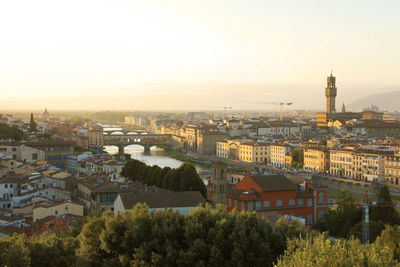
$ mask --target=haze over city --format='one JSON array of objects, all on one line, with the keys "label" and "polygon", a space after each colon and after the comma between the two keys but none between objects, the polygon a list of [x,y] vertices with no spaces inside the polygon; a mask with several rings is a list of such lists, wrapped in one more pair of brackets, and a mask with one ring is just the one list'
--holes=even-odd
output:
[{"label": "haze over city", "polygon": [[0,65],[2,96],[0,103],[2,109],[95,109],[164,109],[192,109],[204,110],[222,106],[231,106],[237,109],[274,109],[275,107],[251,104],[252,101],[266,102],[293,101],[292,109],[323,110],[326,78],[332,70],[337,79],[338,94],[337,103],[350,103],[365,95],[400,90],[400,78],[398,71],[400,37],[398,13],[400,3],[394,0],[380,1],[234,1],[230,0],[176,1],[71,1],[65,2],[40,0],[36,1],[1,1],[0,6]]}]

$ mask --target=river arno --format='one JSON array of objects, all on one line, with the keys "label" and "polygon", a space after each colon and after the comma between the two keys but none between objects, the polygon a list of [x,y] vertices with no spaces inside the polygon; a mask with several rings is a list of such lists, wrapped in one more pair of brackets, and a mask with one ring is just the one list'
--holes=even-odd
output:
[{"label": "river arno", "polygon": [[[130,154],[132,159],[135,159],[143,162],[149,165],[157,165],[163,167],[178,168],[183,162],[170,157],[167,154],[164,150],[155,146],[150,149],[150,152],[144,152],[144,148],[139,145],[132,145],[125,147],[124,151],[126,154]],[[207,171],[203,169],[196,166],[196,170],[200,175],[205,183],[207,184],[207,175],[202,175]],[[117,154],[118,148],[114,146],[105,146],[105,151],[111,154]]]}]

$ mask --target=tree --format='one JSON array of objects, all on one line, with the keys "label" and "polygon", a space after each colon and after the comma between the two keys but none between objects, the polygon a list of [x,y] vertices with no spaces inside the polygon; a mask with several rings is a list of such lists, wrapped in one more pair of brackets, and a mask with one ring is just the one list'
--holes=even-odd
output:
[{"label": "tree", "polygon": [[295,148],[292,152],[292,167],[302,168],[304,164],[304,153],[303,149],[299,148]]},{"label": "tree", "polygon": [[33,113],[31,113],[30,118],[30,132],[36,132],[37,130],[37,126],[35,121],[34,120]]},{"label": "tree", "polygon": [[375,206],[377,207],[372,206],[371,209],[371,219],[377,221],[381,221],[384,223],[390,224],[399,223],[398,215],[392,205],[392,201],[389,190],[387,186],[382,186],[381,188],[380,186],[378,193],[376,197],[378,206],[379,205],[388,205],[388,207],[383,207]]},{"label": "tree", "polygon": [[378,236],[375,242],[375,246],[380,249],[389,248],[392,250],[394,259],[400,262],[400,226],[396,225],[398,226],[386,226],[386,227],[382,232],[380,236]]},{"label": "tree", "polygon": [[313,234],[295,239],[289,241],[288,247],[285,253],[278,261],[277,266],[351,266],[395,266],[398,262],[393,258],[391,249],[387,247],[382,248],[378,247],[373,244],[368,244],[364,245],[357,239],[331,241],[326,234]]},{"label": "tree", "polygon": [[139,181],[150,186],[153,185],[174,191],[199,191],[206,198],[206,186],[198,175],[194,166],[189,163],[183,163],[178,169],[173,169],[166,167],[162,169],[157,166],[149,166],[142,162],[137,160],[129,160],[122,169],[121,174],[122,175],[134,181]]},{"label": "tree", "polygon": [[8,125],[4,123],[0,123],[0,139],[12,139],[16,141],[19,141],[23,139],[23,132],[19,129],[15,127],[11,127]]},{"label": "tree", "polygon": [[[348,238],[351,236],[350,231],[354,226],[361,222],[362,218],[362,211],[360,207],[352,206],[343,206],[339,205],[334,209],[329,211],[323,218],[319,220],[314,224],[313,229],[323,232],[327,231],[331,235],[340,238]],[[344,186],[340,192],[337,196],[336,201],[338,203],[344,203],[349,204],[355,202],[355,199],[351,193]]]},{"label": "tree", "polygon": [[106,264],[112,266],[186,266],[190,265],[203,266],[271,266],[275,260],[281,253],[276,247],[281,248],[283,243],[281,236],[270,226],[269,222],[253,213],[237,212],[228,213],[224,207],[219,206],[213,211],[210,206],[194,209],[187,216],[169,209],[150,212],[147,206],[138,203],[130,213],[115,215],[106,212],[99,218],[93,218],[86,224],[78,237],[80,246],[77,251],[80,265],[102,265]]}]

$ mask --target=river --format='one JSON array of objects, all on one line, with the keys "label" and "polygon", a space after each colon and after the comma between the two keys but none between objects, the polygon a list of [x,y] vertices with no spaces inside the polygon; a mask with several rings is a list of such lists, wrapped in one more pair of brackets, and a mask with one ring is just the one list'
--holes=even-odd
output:
[{"label": "river", "polygon": [[[178,168],[183,162],[179,160],[172,158],[161,148],[155,146],[151,147],[150,152],[144,152],[143,146],[137,145],[129,145],[124,148],[124,152],[131,155],[131,158],[141,161],[149,165],[157,165],[163,168],[163,167]],[[209,170],[205,169],[195,166],[197,171],[204,182],[207,184],[207,179],[210,174]],[[113,155],[118,153],[118,148],[114,146],[105,146],[104,148],[106,152]]]},{"label": "river", "polygon": [[[163,167],[178,168],[183,162],[175,159],[168,156],[164,150],[155,146],[151,147],[150,152],[145,153],[143,147],[139,145],[129,145],[124,148],[124,152],[131,155],[131,158],[141,161],[149,165],[157,165],[163,168]],[[105,146],[105,150],[110,154],[117,154],[118,148],[114,146]]]}]

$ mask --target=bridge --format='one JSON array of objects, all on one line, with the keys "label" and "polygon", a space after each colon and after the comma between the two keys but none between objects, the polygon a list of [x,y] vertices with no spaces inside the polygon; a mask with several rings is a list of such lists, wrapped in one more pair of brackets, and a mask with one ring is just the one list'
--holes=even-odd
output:
[{"label": "bridge", "polygon": [[145,151],[150,151],[151,146],[160,145],[171,145],[171,134],[149,134],[143,131],[132,131],[128,132],[128,131],[121,130],[113,131],[103,131],[102,140],[103,138],[103,145],[116,146],[118,147],[118,154],[123,156],[124,152],[124,147],[135,144],[142,145]]}]

